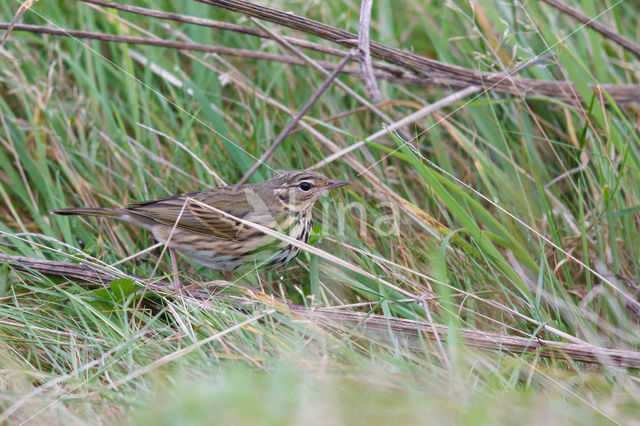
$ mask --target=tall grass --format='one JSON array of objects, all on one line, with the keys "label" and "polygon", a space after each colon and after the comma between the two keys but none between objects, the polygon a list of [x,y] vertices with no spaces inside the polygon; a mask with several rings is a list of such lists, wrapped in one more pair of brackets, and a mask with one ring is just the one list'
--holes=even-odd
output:
[{"label": "tall grass", "polygon": [[[425,296],[426,304],[416,302],[374,280],[306,253],[284,271],[249,273],[203,307],[184,298],[132,292],[130,281],[121,280],[96,288],[71,280],[0,269],[1,406],[9,422],[122,422],[363,423],[459,422],[464,423],[625,422],[635,417],[639,407],[636,372],[535,357],[471,351],[455,335],[459,327],[556,340],[572,338],[598,346],[634,350],[638,347],[636,296],[640,264],[638,108],[593,95],[588,84],[638,84],[636,57],[538,1],[516,4],[492,0],[411,2],[378,1],[374,6],[372,39],[461,66],[486,71],[503,71],[551,48],[555,59],[522,72],[524,77],[573,81],[581,105],[489,93],[470,97],[414,125],[410,142],[393,135],[352,154],[352,163],[338,160],[320,170],[331,177],[352,180],[352,186],[321,200],[312,244],[407,292]],[[226,182],[236,182],[268,147],[292,116],[269,101],[298,111],[324,79],[305,68],[274,63],[14,32],[0,57],[0,251],[11,254],[108,266],[154,244],[148,232],[119,223],[51,216],[51,209],[78,205],[113,206],[219,185],[203,164]],[[40,1],[23,16],[23,22],[134,36],[144,29],[162,37],[280,53],[276,43],[247,36],[108,11],[71,1]],[[248,285],[304,305],[332,306],[449,325],[443,351],[432,341],[417,352],[396,336],[378,341],[356,333],[334,334],[288,314],[279,304],[255,300],[240,309],[230,296],[245,296]],[[310,110],[305,120],[341,148],[359,141],[381,128],[380,120],[334,86]],[[251,180],[269,179],[276,170],[310,167],[332,153],[327,145],[304,130],[291,135]],[[276,2],[270,5],[357,32],[358,1]],[[387,113],[398,119],[450,93],[450,89],[406,87],[379,81]],[[586,0],[570,2],[576,7],[597,18],[630,39],[637,39],[636,4]],[[159,260],[160,248],[115,266],[124,274],[155,278],[170,274],[168,257]],[[243,17],[193,2],[146,1],[140,6],[248,24]],[[185,283],[213,281],[223,276],[180,258],[180,274]],[[354,162],[371,169],[393,195],[354,170]],[[0,3],[1,21],[9,22],[21,3]],[[343,75],[341,80],[363,93],[362,81]],[[173,84],[156,70],[171,73],[182,85]]]}]

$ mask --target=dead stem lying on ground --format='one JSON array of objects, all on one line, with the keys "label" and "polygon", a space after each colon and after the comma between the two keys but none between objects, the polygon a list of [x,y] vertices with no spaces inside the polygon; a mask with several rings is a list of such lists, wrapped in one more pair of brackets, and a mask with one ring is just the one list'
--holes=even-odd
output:
[{"label": "dead stem lying on ground", "polygon": [[[528,337],[511,336],[471,329],[456,329],[469,348],[503,352],[518,355],[533,354],[552,359],[556,358],[612,366],[630,368],[640,368],[640,352],[601,348],[586,344],[566,343],[541,339],[534,336]],[[437,338],[445,338],[449,335],[448,328],[444,326],[362,312],[338,311],[330,307],[314,309],[299,305],[287,305],[291,312],[317,324],[347,333],[356,333],[373,340],[388,341],[399,338],[410,347],[417,349],[424,349],[424,339],[433,341]],[[81,264],[5,255],[0,252],[0,262],[7,262],[18,270],[28,272],[33,271],[44,274],[77,279],[93,285],[102,285],[122,277],[96,268],[88,264]],[[199,307],[207,307],[202,303],[212,297],[210,290],[193,285],[186,289],[184,294],[178,294],[171,288],[171,283],[166,280],[156,280],[149,284],[151,291],[173,297],[190,297]],[[136,277],[128,277],[145,284],[148,280]],[[242,301],[237,301],[237,307],[242,309]]]}]

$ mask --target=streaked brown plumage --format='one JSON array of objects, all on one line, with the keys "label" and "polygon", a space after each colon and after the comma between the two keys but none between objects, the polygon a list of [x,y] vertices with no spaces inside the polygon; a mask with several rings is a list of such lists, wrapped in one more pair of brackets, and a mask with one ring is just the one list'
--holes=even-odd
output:
[{"label": "streaked brown plumage", "polygon": [[282,232],[291,237],[306,243],[310,235],[312,223],[311,210],[318,197],[326,190],[346,185],[350,182],[331,180],[319,173],[308,170],[287,171],[270,180],[260,183],[243,185],[236,187],[232,185],[203,191],[176,195],[160,199],[133,203],[124,208],[72,208],[56,210],[52,213],[64,215],[87,215],[111,217],[135,224],[151,231],[156,239],[195,261],[211,268],[226,271],[234,270],[245,264],[260,266],[264,262],[269,269],[278,268],[288,263],[298,255],[299,249],[197,203],[202,203],[242,219]]}]

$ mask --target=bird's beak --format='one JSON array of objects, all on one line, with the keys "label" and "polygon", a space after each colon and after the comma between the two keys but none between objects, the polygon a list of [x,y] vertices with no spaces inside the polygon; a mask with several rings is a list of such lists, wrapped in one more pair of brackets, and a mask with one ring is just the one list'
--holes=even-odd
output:
[{"label": "bird's beak", "polygon": [[348,185],[351,183],[348,181],[344,181],[328,180],[327,185],[325,188],[326,189],[331,189]]}]

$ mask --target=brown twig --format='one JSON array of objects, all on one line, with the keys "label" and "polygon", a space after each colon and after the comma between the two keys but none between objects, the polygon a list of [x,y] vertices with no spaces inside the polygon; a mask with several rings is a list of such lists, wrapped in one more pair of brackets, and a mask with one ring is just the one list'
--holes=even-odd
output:
[{"label": "brown twig", "polygon": [[[93,39],[108,42],[120,42],[132,44],[148,45],[190,51],[199,51],[223,55],[272,61],[299,66],[307,66],[306,62],[292,56],[268,53],[249,50],[199,44],[195,43],[181,42],[167,40],[128,36],[120,36],[104,33],[65,29],[58,29],[34,25],[19,24],[12,27],[12,31],[21,31],[85,39]],[[400,84],[408,84],[420,86],[429,85],[427,81],[413,74],[404,72],[391,72],[376,68],[375,73],[377,78]],[[361,73],[359,67],[345,67],[342,72],[360,77]],[[332,71],[336,65],[330,62],[320,61],[322,67]],[[0,29],[6,29],[11,25],[7,23],[0,23]]]},{"label": "brown twig", "polygon": [[316,102],[322,94],[326,91],[349,61],[353,56],[352,52],[349,52],[349,54],[343,58],[338,65],[299,112],[293,118],[281,132],[273,143],[250,169],[240,180],[236,185],[237,186],[246,183],[251,176],[278,147],[284,140],[303,117]]},{"label": "brown twig", "polygon": [[[570,103],[576,103],[573,83],[565,81],[549,81],[515,77],[505,80],[501,73],[482,72],[447,64],[376,42],[370,42],[370,48],[372,56],[413,71],[421,75],[434,85],[459,88],[475,85],[491,87],[494,91],[526,97],[541,97],[561,100]],[[222,8],[281,25],[325,39],[346,47],[357,47],[357,36],[349,32],[306,18],[289,13],[240,0],[195,0],[209,5]],[[640,85],[614,85],[600,84],[596,86],[591,86],[593,90],[604,90],[617,102],[626,103],[640,101]]]},{"label": "brown twig", "polygon": [[16,269],[23,271],[33,270],[43,274],[49,275],[69,277],[96,284],[103,284],[121,277],[114,274],[95,267],[80,263],[72,263],[55,261],[18,256],[11,256],[6,254],[0,253],[0,262],[4,263],[6,262]]},{"label": "brown twig", "polygon": [[[640,352],[628,350],[602,348],[587,344],[565,343],[535,338],[513,336],[471,329],[459,329],[455,330],[467,346],[477,349],[511,353],[517,355],[532,354],[536,353],[543,357],[552,359],[559,358],[574,361],[629,368],[640,368]],[[329,309],[321,309],[311,310],[303,306],[293,305],[292,311],[310,320],[332,328],[351,333],[356,329],[367,338],[389,340],[391,335],[405,338],[404,343],[415,349],[424,349],[423,340],[435,341],[436,333],[445,340],[449,334],[448,327],[430,323],[359,312],[342,312]]]},{"label": "brown twig", "polygon": [[[48,27],[33,25],[21,24],[12,26],[12,31],[22,31],[85,39],[92,39],[110,42],[121,42],[131,44],[138,44],[170,48],[184,50],[197,51],[250,58],[276,61],[285,63],[303,65],[302,62],[290,56],[265,53],[250,50],[230,48],[221,46],[216,46],[160,39],[152,39],[140,37],[128,36],[121,36],[104,33],[65,29],[57,29]],[[6,29],[11,25],[6,23],[0,23],[0,29]]]},{"label": "brown twig", "polygon": [[[128,275],[123,273],[117,274],[110,272],[89,264],[64,262],[32,258],[21,256],[11,256],[0,252],[0,264],[7,263],[17,270],[27,272],[34,271],[46,275],[58,276],[76,279],[85,282],[102,286],[114,280],[122,278],[129,278],[141,283],[145,283],[152,291],[167,294],[174,294],[175,292],[170,281],[163,279],[150,281],[146,278],[139,277]],[[204,297],[206,293],[199,289],[192,290],[186,289],[195,297]]]},{"label": "brown twig", "polygon": [[[119,10],[140,15],[161,19],[185,23],[241,33],[262,38],[269,38],[267,35],[256,29],[236,24],[180,14],[161,11],[103,0],[80,0],[81,2]],[[347,54],[341,50],[325,46],[302,39],[291,37],[285,37],[289,42],[295,45],[305,48],[334,56],[342,57]]]},{"label": "brown twig", "polygon": [[[102,0],[78,0],[85,3],[106,7],[146,16],[203,26],[236,32],[253,36],[264,38],[271,38],[268,34],[261,32],[260,30],[235,24],[173,13],[158,11],[150,9]],[[405,82],[413,81],[418,85],[428,85],[426,81],[418,75],[386,63],[375,61],[371,63],[375,71],[375,77],[387,80],[392,78],[392,81]],[[345,51],[311,42],[306,40],[287,36],[283,36],[284,39],[296,46],[341,58],[348,54]],[[359,74],[355,68],[345,68],[350,70],[349,74]],[[381,77],[384,72],[389,74],[387,78]]]},{"label": "brown twig", "polygon": [[21,4],[16,13],[9,24],[6,31],[1,40],[0,47],[4,47],[7,40],[10,35],[15,27],[18,20],[37,0],[26,0]]},{"label": "brown twig", "polygon": [[359,61],[363,79],[365,83],[365,87],[372,102],[377,103],[381,102],[382,98],[374,76],[370,51],[370,24],[373,0],[361,0],[361,6],[358,33],[358,47],[360,52]]},{"label": "brown twig", "polygon": [[[535,338],[513,336],[471,329],[457,329],[456,331],[468,347],[477,349],[511,353],[517,355],[537,353],[542,357],[553,359],[558,358],[575,361],[628,368],[640,368],[640,352],[625,350],[600,348],[589,344],[565,343]],[[445,341],[450,332],[446,326],[430,323],[359,312],[336,311],[329,308],[311,309],[301,305],[291,305],[290,308],[293,313],[323,326],[351,333],[357,331],[369,339],[387,341],[391,333],[398,338],[402,338],[408,346],[417,349],[423,349],[423,339],[435,341],[437,336]],[[102,285],[107,282],[120,277],[87,264],[71,263],[0,254],[0,263],[8,263],[18,271],[33,271],[44,274],[78,279],[90,283]],[[210,298],[211,294],[205,289],[188,289],[180,296],[190,298],[205,310],[208,305],[201,302]],[[160,280],[152,283],[153,290],[169,295],[176,293],[169,290],[170,282],[166,280]]]},{"label": "brown twig", "polygon": [[[281,36],[256,20],[252,18],[250,18],[254,24],[258,26],[269,35],[277,42],[288,49],[301,60],[314,69],[327,77],[330,73],[320,64],[289,43]],[[335,84],[379,117],[386,121],[388,123],[392,123],[394,120],[389,116],[362,96],[338,79],[336,79]],[[410,137],[407,133],[403,133],[399,130],[404,139],[409,139]]]},{"label": "brown twig", "polygon": [[588,16],[580,11],[558,0],[541,0],[544,2],[577,20],[583,24],[604,36],[640,58],[640,45],[637,44],[615,32],[605,25]]}]

